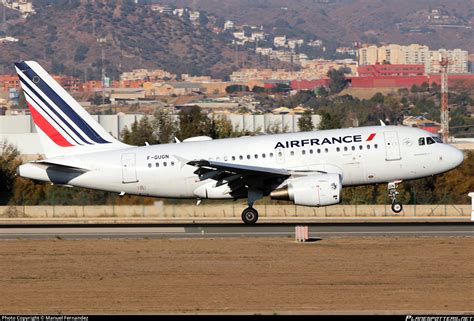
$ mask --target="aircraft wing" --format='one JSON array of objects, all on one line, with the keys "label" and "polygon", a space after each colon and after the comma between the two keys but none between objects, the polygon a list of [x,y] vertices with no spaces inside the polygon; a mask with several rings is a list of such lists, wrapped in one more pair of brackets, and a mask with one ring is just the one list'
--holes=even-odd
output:
[{"label": "aircraft wing", "polygon": [[[226,171],[230,173],[246,175],[253,174],[253,175],[274,176],[291,176],[290,172],[284,169],[269,168],[265,167],[253,166],[237,164],[219,162],[204,160],[199,160],[195,161],[190,161],[186,164],[200,168],[197,170],[202,169],[206,172],[207,170]],[[201,173],[195,173],[199,175]]]},{"label": "aircraft wing", "polygon": [[258,191],[264,195],[267,195],[282,182],[292,175],[288,170],[282,169],[262,167],[237,164],[203,160],[195,160],[185,163],[198,168],[194,173],[198,175],[200,180],[212,179],[217,181],[216,187],[227,184],[230,190],[232,195],[247,196],[247,190],[251,190]]}]

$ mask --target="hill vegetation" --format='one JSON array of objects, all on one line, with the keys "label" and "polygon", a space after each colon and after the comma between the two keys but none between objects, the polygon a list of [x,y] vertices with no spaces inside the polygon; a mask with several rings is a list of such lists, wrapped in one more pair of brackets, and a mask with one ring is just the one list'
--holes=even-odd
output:
[{"label": "hill vegetation", "polygon": [[[238,53],[240,64],[237,64],[235,50],[210,30],[200,25],[194,25],[188,20],[172,15],[165,15],[154,12],[147,6],[137,5],[131,0],[90,1],[86,0],[37,1],[37,14],[29,16],[26,20],[9,26],[8,34],[19,39],[19,43],[9,43],[1,47],[0,65],[7,71],[13,72],[12,62],[20,60],[37,60],[54,73],[62,73],[77,76],[83,79],[100,79],[102,64],[102,48],[104,52],[103,63],[108,76],[117,79],[120,72],[138,68],[161,68],[177,74],[186,73],[194,75],[211,75],[218,78],[223,78],[241,66],[255,66],[260,63],[255,54],[246,50]],[[282,62],[270,61],[271,66],[279,67],[283,66]],[[106,39],[99,43],[98,39]]]},{"label": "hill vegetation", "polygon": [[[198,2],[191,0],[160,0],[164,2],[176,6],[194,6],[199,10],[204,10],[234,21],[240,25],[247,24],[259,26],[263,25],[268,33],[282,27],[288,30],[303,31],[323,40],[332,48],[336,45],[350,45],[354,42],[389,43],[397,43],[401,44],[420,43],[428,45],[431,49],[448,48],[460,48],[474,52],[474,42],[466,40],[474,38],[474,8],[471,0],[453,0],[449,1],[437,0],[402,0],[396,1],[374,0],[300,0],[296,1],[278,0],[202,0]],[[441,16],[448,17],[435,23],[433,19],[429,19],[430,10],[439,10]]]}]

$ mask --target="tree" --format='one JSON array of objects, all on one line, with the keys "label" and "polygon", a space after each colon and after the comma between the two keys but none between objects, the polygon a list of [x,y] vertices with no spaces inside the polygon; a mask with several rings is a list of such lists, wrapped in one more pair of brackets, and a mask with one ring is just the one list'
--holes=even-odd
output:
[{"label": "tree", "polygon": [[263,87],[259,86],[255,86],[252,88],[252,92],[257,93],[262,93],[266,92],[266,89]]},{"label": "tree", "polygon": [[147,116],[143,116],[139,121],[135,121],[132,125],[130,131],[126,126],[121,133],[122,139],[124,143],[136,146],[141,146],[146,145],[146,143],[150,144],[154,144],[158,143],[153,126],[152,126],[151,122]]},{"label": "tree", "polygon": [[321,120],[318,126],[319,131],[320,130],[331,129],[341,128],[341,117],[333,113],[328,112],[328,111],[323,110],[319,113],[321,117]]},{"label": "tree", "polygon": [[234,130],[232,124],[232,123],[226,116],[221,114],[216,117],[215,115],[212,115],[211,124],[210,136],[213,138],[218,138],[216,139],[223,138],[234,137],[238,135]]},{"label": "tree", "polygon": [[87,56],[89,49],[88,47],[82,44],[78,46],[75,52],[74,59],[75,62],[80,62],[84,61]]},{"label": "tree", "polygon": [[382,93],[378,92],[370,99],[372,102],[379,103],[383,103],[384,101],[384,95]]},{"label": "tree", "polygon": [[312,115],[311,111],[305,111],[303,115],[299,118],[297,124],[300,130],[300,131],[304,132],[307,131],[311,131],[314,129],[314,125],[312,121]]},{"label": "tree", "polygon": [[19,156],[20,154],[16,147],[5,141],[0,142],[1,147],[0,152],[0,204],[8,204],[9,201],[13,193],[16,169],[21,163]]},{"label": "tree", "polygon": [[326,97],[330,94],[329,93],[326,88],[327,87],[321,86],[316,90],[316,94],[321,97]]},{"label": "tree", "polygon": [[332,69],[328,71],[327,75],[329,78],[329,87],[331,94],[336,94],[340,92],[346,87],[347,83],[347,82],[345,78],[344,71],[341,67],[339,70]]},{"label": "tree", "polygon": [[176,133],[177,129],[177,123],[168,112],[164,111],[160,109],[156,109],[153,115],[152,126],[158,141],[158,142],[163,144],[171,142]]},{"label": "tree", "polygon": [[199,106],[187,106],[180,110],[179,115],[179,128],[178,137],[182,140],[191,137],[198,136],[207,135],[209,131],[209,120],[207,116],[203,114]]},{"label": "tree", "polygon": [[249,87],[248,86],[240,85],[230,85],[225,88],[226,92],[227,93],[242,92],[246,92],[250,91]]}]

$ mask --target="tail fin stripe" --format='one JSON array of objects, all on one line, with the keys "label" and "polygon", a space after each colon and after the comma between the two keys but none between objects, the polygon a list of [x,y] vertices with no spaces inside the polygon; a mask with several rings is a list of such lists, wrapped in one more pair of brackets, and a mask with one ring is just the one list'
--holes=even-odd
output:
[{"label": "tail fin stripe", "polygon": [[104,139],[77,114],[52,88],[24,62],[18,63],[18,67],[40,90],[47,97],[68,116],[70,120],[74,122],[90,139],[97,143],[111,143]]},{"label": "tail fin stripe", "polygon": [[48,136],[58,145],[63,147],[67,147],[74,146],[61,135],[43,116],[29,103],[28,102],[28,106],[31,112],[32,117],[34,121],[43,132]]},{"label": "tail fin stripe", "polygon": [[[49,119],[53,120],[56,125],[70,138],[78,145],[84,145],[80,143],[63,128],[60,123],[45,110],[31,95],[27,90],[24,90],[24,94],[27,99],[28,106],[32,112],[32,116],[33,114],[32,108],[36,109],[35,110],[34,112],[40,116],[35,118],[33,115],[33,119],[36,123],[37,118],[38,119],[42,121],[47,122],[46,118],[39,113],[38,108],[46,114],[49,118]],[[49,135],[47,130],[46,130],[42,128],[46,126],[42,126],[38,125],[45,133]],[[32,103],[34,103],[37,108],[34,107]],[[54,128],[51,124],[50,126]],[[42,119],[38,118],[41,117]],[[56,128],[55,131],[57,131]]]},{"label": "tail fin stripe", "polygon": [[20,81],[23,87],[23,88],[31,90],[34,95],[39,98],[41,102],[57,116],[74,134],[85,143],[88,144],[92,144],[86,140],[78,133],[76,129],[67,122],[62,115],[49,104],[32,86],[19,75]]}]

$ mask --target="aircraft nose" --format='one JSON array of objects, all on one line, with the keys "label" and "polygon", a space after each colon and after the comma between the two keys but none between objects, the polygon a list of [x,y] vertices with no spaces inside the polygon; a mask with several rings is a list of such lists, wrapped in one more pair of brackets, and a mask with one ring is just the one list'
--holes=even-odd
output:
[{"label": "aircraft nose", "polygon": [[464,158],[464,153],[460,150],[454,147],[452,147],[452,149],[450,152],[450,159],[454,169],[456,167],[459,166],[463,162]]}]

